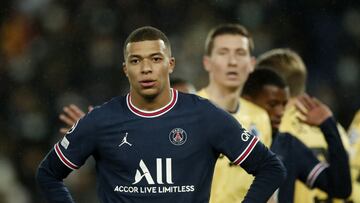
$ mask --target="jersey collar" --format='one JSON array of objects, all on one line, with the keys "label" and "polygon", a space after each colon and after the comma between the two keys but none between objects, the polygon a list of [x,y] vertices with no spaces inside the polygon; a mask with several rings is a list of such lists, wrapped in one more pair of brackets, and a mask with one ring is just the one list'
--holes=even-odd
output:
[{"label": "jersey collar", "polygon": [[128,107],[131,112],[138,116],[146,118],[151,118],[158,117],[166,113],[172,109],[175,105],[177,103],[178,95],[178,91],[174,89],[171,88],[171,98],[170,102],[163,107],[156,110],[150,111],[141,110],[132,104],[131,99],[130,93],[127,94],[126,98],[126,102]]}]

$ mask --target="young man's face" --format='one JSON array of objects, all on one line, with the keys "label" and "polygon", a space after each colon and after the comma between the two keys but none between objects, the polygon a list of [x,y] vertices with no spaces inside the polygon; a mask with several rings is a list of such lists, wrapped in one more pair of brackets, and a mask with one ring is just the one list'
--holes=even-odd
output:
[{"label": "young man's face", "polygon": [[125,56],[124,71],[129,80],[131,89],[132,92],[141,96],[150,98],[158,95],[162,93],[165,89],[169,88],[169,75],[173,70],[175,63],[175,59],[171,57],[167,49],[163,40],[147,40],[149,41],[132,42],[127,45],[126,50]]},{"label": "young man's face", "polygon": [[249,98],[252,102],[260,106],[265,109],[268,113],[270,117],[272,128],[274,132],[278,131],[280,125],[281,119],[284,113],[286,104],[287,104],[289,97],[289,92],[288,88],[280,88],[274,85],[265,85],[262,89],[257,95],[257,96]]},{"label": "young man's face", "polygon": [[247,79],[249,74],[254,70],[255,59],[251,56],[249,48],[249,39],[241,35],[226,34],[215,37],[214,42],[213,49],[210,56],[204,56],[204,63],[205,69],[209,72],[211,81],[209,81],[228,88],[235,88],[242,87]]}]

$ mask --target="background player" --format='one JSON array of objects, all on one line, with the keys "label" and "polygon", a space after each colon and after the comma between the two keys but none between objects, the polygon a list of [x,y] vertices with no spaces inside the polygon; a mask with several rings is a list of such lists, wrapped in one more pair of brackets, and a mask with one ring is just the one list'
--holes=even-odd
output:
[{"label": "background player", "polygon": [[284,81],[280,76],[271,70],[267,69],[256,69],[249,77],[244,87],[242,95],[245,98],[267,110],[271,120],[273,136],[271,150],[277,154],[283,162],[287,170],[287,177],[285,181],[279,189],[274,198],[281,202],[294,202],[294,197],[295,179],[300,180],[310,188],[319,188],[330,195],[328,196],[346,198],[351,194],[351,181],[348,157],[346,152],[342,144],[335,120],[329,108],[318,100],[305,95],[298,97],[296,104],[301,113],[301,117],[302,121],[310,125],[319,127],[324,135],[328,146],[329,163],[325,162],[321,163],[310,150],[300,140],[288,133],[279,133],[279,126],[287,103],[289,99],[289,90]]},{"label": "background player", "polygon": [[[209,84],[198,92],[198,95],[208,99],[233,115],[245,128],[258,137],[268,146],[270,146],[271,140],[271,130],[270,121],[266,111],[248,101],[240,98],[240,94],[249,74],[254,70],[255,59],[252,55],[254,44],[251,35],[246,28],[238,24],[223,24],[214,28],[208,33],[205,44],[205,54],[203,58],[203,65],[209,76]],[[244,197],[251,184],[253,177],[249,175],[244,171],[238,170],[226,157],[220,156],[216,164],[211,192],[211,202],[240,202]]]},{"label": "background player", "polygon": [[[98,194],[101,202],[207,202],[209,198],[211,179],[215,162],[220,153],[224,154],[237,165],[241,165],[248,173],[257,174],[244,202],[265,202],[280,184],[285,176],[284,168],[280,161],[254,136],[244,130],[238,122],[229,115],[206,100],[190,94],[183,94],[170,88],[169,75],[173,70],[175,65],[175,60],[171,55],[170,43],[163,33],[155,28],[149,27],[142,27],[131,33],[124,44],[124,71],[130,83],[130,92],[125,96],[117,97],[97,108],[78,121],[67,133],[63,139],[56,144],[41,164],[38,170],[37,179],[40,186],[48,200],[52,202],[73,202],[72,198],[62,181],[71,171],[80,167],[89,156],[93,156],[96,162],[98,189]],[[126,141],[132,145],[119,145],[126,135]]]},{"label": "background player", "polygon": [[358,111],[357,111],[352,121],[348,130],[351,146],[351,165],[353,184],[353,191],[351,199],[354,203],[360,203],[360,151],[360,110]]},{"label": "background player", "polygon": [[[307,71],[304,63],[299,55],[295,52],[289,49],[273,49],[263,54],[258,57],[257,66],[260,67],[266,67],[274,71],[284,78],[289,87],[290,93],[290,98],[285,110],[284,115],[279,128],[280,132],[288,132],[295,136],[307,146],[311,149],[318,159],[323,161],[327,160],[328,162],[327,145],[323,134],[319,128],[315,126],[311,126],[306,123],[299,121],[298,117],[299,111],[296,109],[295,104],[298,96],[302,95],[306,89],[306,85]],[[318,190],[309,190],[305,185],[298,181],[296,185],[295,198],[295,202],[301,203],[304,202],[316,202],[327,201],[327,195]],[[340,134],[343,144],[348,151],[349,145],[347,136],[345,130],[338,124]]]}]

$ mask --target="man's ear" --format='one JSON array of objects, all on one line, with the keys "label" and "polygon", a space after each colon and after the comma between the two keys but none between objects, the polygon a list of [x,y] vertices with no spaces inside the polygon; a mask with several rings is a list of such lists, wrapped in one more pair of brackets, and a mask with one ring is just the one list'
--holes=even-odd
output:
[{"label": "man's ear", "polygon": [[251,60],[250,64],[251,63],[252,70],[251,68],[251,73],[255,70],[256,64],[256,59],[253,55],[250,60]]},{"label": "man's ear", "polygon": [[123,65],[123,70],[127,78],[128,76],[128,70],[125,62],[123,62],[122,67]]},{"label": "man's ear", "polygon": [[175,58],[173,57],[171,57],[169,61],[169,74],[170,74],[174,71],[175,65]]},{"label": "man's ear", "polygon": [[210,57],[205,55],[204,57],[203,55],[203,65],[204,69],[208,72],[210,72],[210,71],[211,64]]}]

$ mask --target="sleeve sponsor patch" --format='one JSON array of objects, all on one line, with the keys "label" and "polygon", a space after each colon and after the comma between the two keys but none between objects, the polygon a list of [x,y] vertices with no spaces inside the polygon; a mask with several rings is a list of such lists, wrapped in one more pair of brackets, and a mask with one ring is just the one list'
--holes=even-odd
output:
[{"label": "sleeve sponsor patch", "polygon": [[64,137],[61,142],[61,145],[66,149],[67,149],[70,143],[66,137],[64,135]]}]

